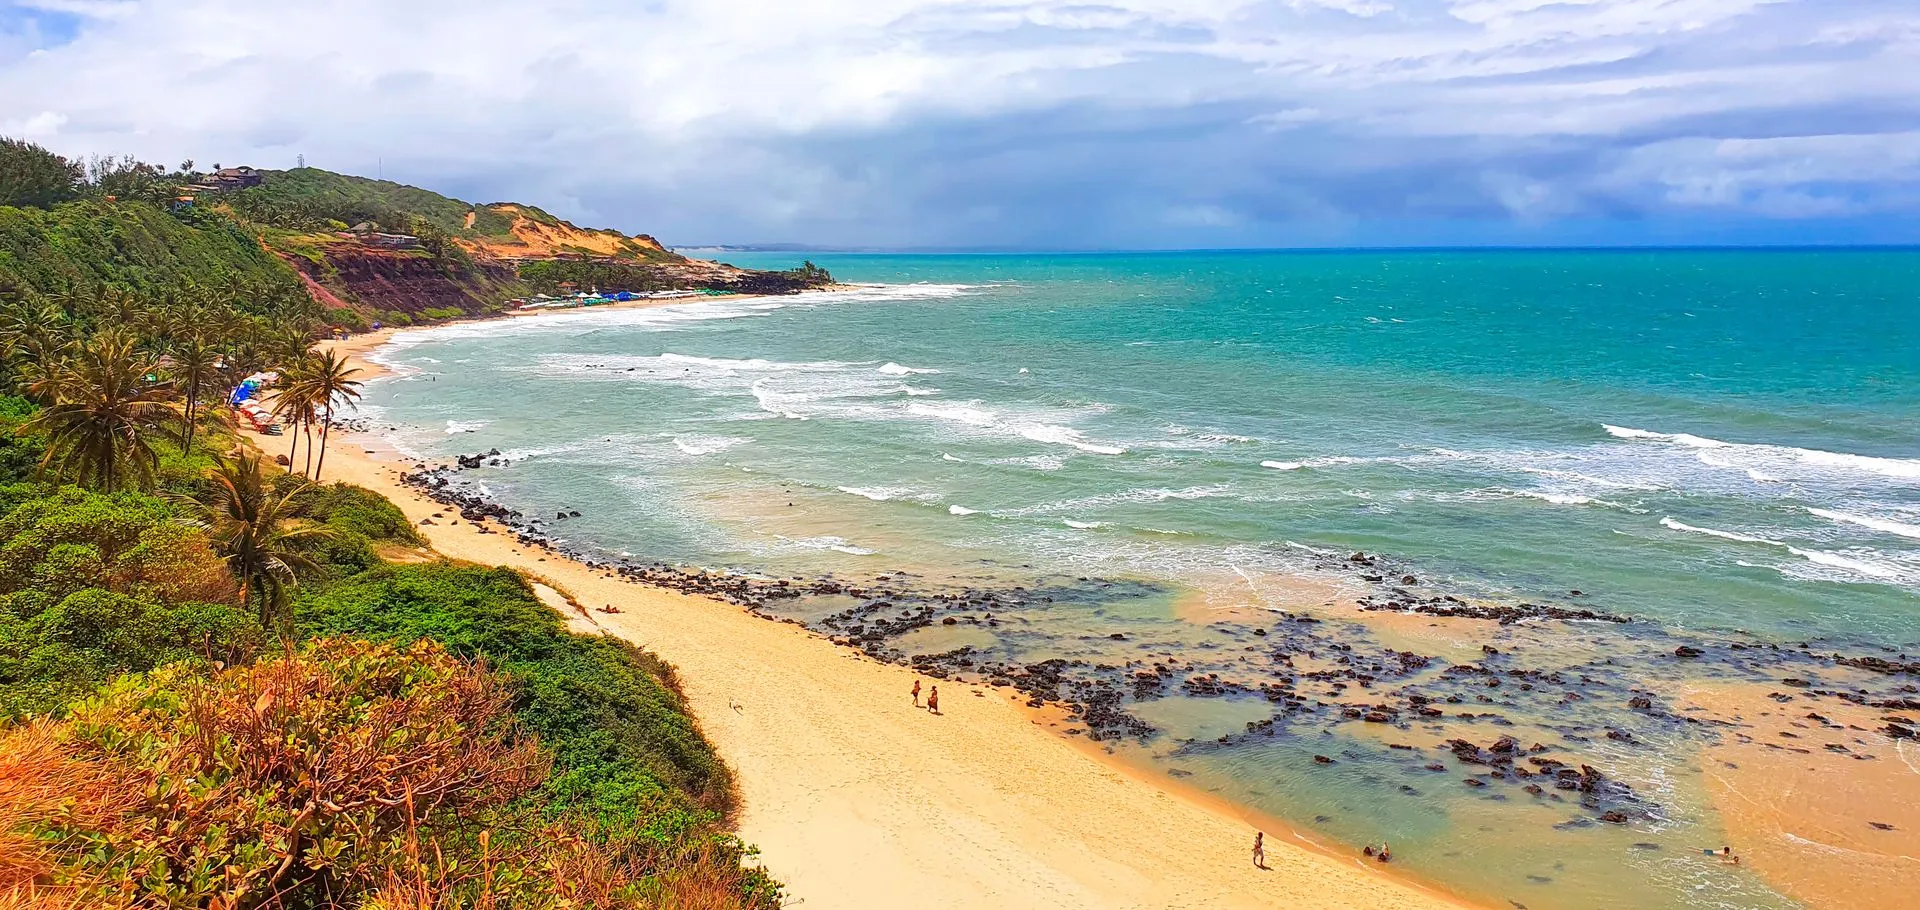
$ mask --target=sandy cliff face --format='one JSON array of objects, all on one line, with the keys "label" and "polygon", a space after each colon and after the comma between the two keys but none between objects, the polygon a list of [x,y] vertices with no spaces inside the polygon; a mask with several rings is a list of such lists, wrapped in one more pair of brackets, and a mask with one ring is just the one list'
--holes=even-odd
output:
[{"label": "sandy cliff face", "polygon": [[607,257],[628,260],[668,262],[682,258],[667,251],[653,238],[645,234],[628,236],[612,230],[588,230],[577,227],[568,222],[537,216],[521,206],[510,204],[497,204],[486,208],[513,218],[509,236],[473,236],[457,238],[460,245],[477,258],[510,259],[546,258],[569,256]]}]

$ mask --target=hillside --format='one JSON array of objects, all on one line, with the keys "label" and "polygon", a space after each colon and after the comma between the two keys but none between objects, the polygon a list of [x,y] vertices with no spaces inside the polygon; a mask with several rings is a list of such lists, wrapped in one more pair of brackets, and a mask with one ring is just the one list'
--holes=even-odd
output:
[{"label": "hillside", "polygon": [[690,290],[782,294],[831,284],[831,275],[813,266],[779,273],[749,270],[669,252],[651,236],[577,226],[532,205],[508,202],[477,204],[404,184],[305,168],[280,171],[228,168],[204,173],[187,161],[174,171],[128,158],[96,160],[85,167],[31,144],[4,140],[0,153],[0,295],[93,296],[109,288],[167,297],[214,286],[264,309],[296,310],[339,326],[406,325],[501,312],[525,295]]},{"label": "hillside", "polygon": [[66,203],[53,209],[0,207],[0,295],[30,291],[51,297],[88,296],[111,284],[139,294],[170,296],[192,286],[236,292],[254,306],[286,305],[290,298],[300,298],[298,277],[247,233],[225,219],[187,213],[175,215],[145,203],[92,200]]},{"label": "hillside", "polygon": [[201,204],[229,214],[259,234],[264,245],[301,272],[313,293],[331,307],[350,309],[363,322],[398,324],[498,312],[513,298],[535,293],[569,293],[575,290],[628,291],[707,289],[759,293],[789,293],[832,281],[823,271],[757,272],[671,253],[650,235],[580,227],[534,206],[508,202],[475,204],[413,186],[308,168],[258,172],[260,185],[205,196]]}]

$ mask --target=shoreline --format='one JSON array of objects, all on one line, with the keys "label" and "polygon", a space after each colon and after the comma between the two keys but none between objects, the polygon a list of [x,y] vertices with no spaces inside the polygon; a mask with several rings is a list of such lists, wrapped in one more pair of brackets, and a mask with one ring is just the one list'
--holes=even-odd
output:
[{"label": "shoreline", "polygon": [[[1832,819],[1816,817],[1828,809],[1801,805],[1811,795],[1804,785],[1814,783],[1813,778],[1793,779],[1809,772],[1823,777],[1834,770],[1830,763],[1806,768],[1804,772],[1782,766],[1761,771],[1757,776],[1746,769],[1759,770],[1760,763],[1750,760],[1755,756],[1741,756],[1744,760],[1724,766],[1729,769],[1737,767],[1743,769],[1726,777],[1730,779],[1717,781],[1711,795],[1723,813],[1728,810],[1727,798],[1731,795],[1744,800],[1747,793],[1766,793],[1778,784],[1786,785],[1786,793],[1793,793],[1795,783],[1800,785],[1800,798],[1770,813],[1770,818],[1735,812],[1725,818],[1732,829],[1728,833],[1734,843],[1754,847],[1755,872],[1760,873],[1777,888],[1809,902],[1811,906],[1836,907],[1845,905],[1834,900],[1836,895],[1845,893],[1845,889],[1833,887],[1842,879],[1829,861],[1800,849],[1787,853],[1766,849],[1761,843],[1782,840],[1792,843],[1804,842],[1804,836],[1815,822],[1826,823]],[[1258,826],[1265,829],[1276,843],[1273,852],[1290,848],[1314,853],[1352,874],[1359,874],[1369,879],[1389,878],[1417,890],[1429,881],[1420,874],[1426,870],[1410,870],[1396,867],[1391,872],[1357,860],[1349,851],[1341,846],[1330,847],[1317,842],[1311,831],[1303,835],[1298,829],[1246,807],[1223,793],[1217,793],[1196,784],[1173,779],[1162,779],[1151,769],[1117,756],[1087,740],[1063,734],[1064,728],[1087,721],[1069,719],[1057,713],[1048,713],[1053,706],[1037,710],[1026,707],[1022,702],[1025,696],[1016,693],[1009,699],[1000,690],[977,683],[969,684],[953,681],[951,691],[982,689],[1008,704],[1015,713],[1025,717],[1029,725],[1049,739],[1064,744],[1084,758],[1111,772],[1115,772],[1148,790],[1186,802],[1231,824]],[[1441,613],[1425,613],[1414,611],[1410,602],[1398,603],[1387,597],[1385,603],[1368,604],[1358,601],[1347,605],[1350,609],[1335,612],[1343,614],[1342,618],[1362,622],[1374,631],[1393,631],[1395,639],[1404,639],[1408,646],[1425,653],[1437,643],[1430,640],[1438,628],[1446,646],[1441,653],[1452,650],[1462,651],[1451,660],[1455,663],[1471,663],[1477,659],[1483,643],[1494,641],[1490,636],[1495,629],[1503,628],[1506,621],[1516,617],[1494,614],[1476,607],[1472,610],[1462,609],[1468,605],[1456,600]],[[474,534],[475,537],[491,537],[502,542],[506,549],[520,551],[539,566],[523,565],[501,560],[479,560],[502,564],[515,564],[536,574],[546,572],[545,566],[563,561],[592,575],[603,576],[610,580],[629,581],[617,566],[600,566],[592,554],[582,555],[583,562],[578,563],[566,559],[564,553],[547,549],[519,538],[512,522],[496,524],[490,520],[492,534]],[[678,587],[673,579],[667,578],[643,589],[652,593],[692,598],[733,612],[763,620],[780,618],[776,615],[759,612],[752,603],[733,598],[726,592],[715,592],[712,597],[700,596],[698,592],[712,590],[703,586],[690,595],[685,587]],[[461,506],[451,505],[444,494],[432,494],[413,485],[400,483],[397,478],[404,467],[394,463],[389,483],[398,485],[400,489],[369,483],[362,483],[380,490],[398,504],[406,498],[416,498],[424,502],[429,509],[453,514],[460,511]],[[383,367],[366,359],[366,355],[384,344],[395,334],[409,329],[389,329],[377,334],[357,336],[349,341],[332,343],[336,349],[348,354],[357,366],[367,369],[370,376],[386,372]],[[900,687],[904,688],[915,674],[915,669],[886,661],[845,647],[846,642],[835,643],[832,628],[818,630],[808,629],[806,637],[826,643],[843,658],[876,663],[893,671],[901,678]],[[1738,723],[1743,709],[1751,717],[1753,713],[1766,713],[1756,707],[1736,710],[1724,706],[1708,715],[1691,714],[1689,721],[1697,723],[1703,720],[1717,727],[1746,726]],[[1868,733],[1864,739],[1852,738],[1873,729],[1874,725],[1863,716],[1850,726],[1852,732],[1849,739],[1856,751],[1862,744],[1878,751],[1892,745],[1886,738]],[[1893,875],[1903,877],[1916,871],[1903,866],[1913,862],[1899,856],[1896,844],[1871,845],[1860,843],[1849,845],[1871,851],[1884,851],[1889,847],[1896,847],[1893,853],[1879,852],[1895,864],[1886,870]],[[646,640],[623,631],[620,614],[604,617],[600,614],[588,614],[585,618],[596,625],[646,645]],[[1566,612],[1568,616],[1554,617],[1574,621],[1598,621],[1621,622],[1627,619],[1581,610],[1569,611],[1535,607],[1543,612]],[[355,443],[370,444],[368,438],[350,436],[346,444],[334,451],[348,452],[360,449]],[[1214,612],[1196,604],[1188,606],[1195,614],[1194,621],[1203,623],[1211,621],[1201,614]],[[740,834],[748,840],[772,843],[770,839],[753,835],[743,820]],[[1454,902],[1446,905],[1463,906],[1442,887],[1436,888],[1440,900]],[[1905,791],[1916,779],[1882,781]],[[1758,694],[1751,699],[1754,704],[1771,708],[1780,697],[1776,692],[1771,701],[1763,702]],[[906,770],[877,772],[882,773],[900,773],[914,776],[926,773],[910,764]],[[695,704],[695,714],[711,724],[711,715],[703,705]],[[1912,767],[1904,754],[1884,756],[1896,760],[1891,764]],[[648,301],[636,303],[643,306],[665,306],[685,301]],[[1919,826],[1910,826],[1908,818],[1897,818],[1899,830],[1915,830]],[[1157,870],[1145,880],[1157,882],[1167,875],[1163,870]],[[1802,664],[1783,664],[1776,670],[1798,671]],[[817,855],[810,855],[806,861],[809,866],[816,865],[823,859]],[[1717,650],[1711,642],[1687,640],[1695,644],[1703,644],[1711,650]],[[796,877],[776,867],[774,872],[792,880]],[[1728,645],[1723,641],[1722,645],[1737,651],[1744,646],[1738,642]],[[976,903],[955,906],[1001,906],[995,903]],[[683,662],[663,651],[662,656],[678,664]],[[559,317],[573,310],[539,314]],[[1164,845],[1154,844],[1149,847],[1147,856]],[[1732,777],[1741,779],[1737,787],[1728,786]],[[1904,841],[1909,835],[1895,834],[1891,839]],[[1817,661],[1818,656],[1806,651],[1802,656]],[[1854,768],[1865,767],[1849,761],[1840,764]],[[1805,734],[1775,733],[1769,729],[1769,735],[1788,736]],[[1427,744],[1430,748],[1444,751],[1445,745]],[[876,906],[880,903],[858,903],[849,906]],[[1133,824],[1134,820],[1122,818],[1117,824]],[[1858,668],[1860,659],[1852,658],[1853,663],[1849,669]],[[1206,906],[1239,906],[1233,903],[1223,904],[1202,904]],[[1120,905],[1109,902],[1089,906],[1111,906]],[[1841,672],[1843,668],[1835,666],[1827,668],[1834,672]],[[1681,714],[1690,714],[1698,708],[1681,710]],[[1239,862],[1245,862],[1245,851],[1238,855]],[[1845,663],[1837,653],[1833,661]],[[620,604],[625,607],[625,600],[607,601]],[[1742,742],[1751,742],[1746,736],[1738,736]],[[1874,758],[1879,756],[1863,754],[1859,758]],[[722,747],[723,754],[731,754],[728,747]],[[731,709],[733,702],[729,701],[721,702]],[[1278,843],[1287,842],[1287,848],[1279,848]],[[1850,824],[1863,824],[1855,817]],[[1657,708],[1651,716],[1662,716]],[[802,847],[807,847],[803,837],[799,842]],[[426,528],[420,528],[431,536],[433,532]],[[1848,811],[1846,815],[1857,815],[1858,811]],[[1048,901],[1040,900],[1035,905],[1044,905]],[[1914,768],[1914,773],[1920,776],[1920,768]],[[1254,827],[1243,827],[1243,831],[1251,831]],[[1502,608],[1507,614],[1513,611],[1509,608]],[[1362,612],[1382,609],[1386,612]],[[1686,699],[1674,699],[1685,705]],[[436,503],[429,495],[439,497]],[[1807,750],[1793,749],[1797,754]],[[957,701],[949,697],[949,705]],[[1229,863],[1233,854],[1228,850]],[[1509,644],[1501,640],[1502,648]],[[1822,838],[1830,843],[1834,838]],[[769,847],[770,857],[775,852]],[[1371,568],[1367,571],[1385,571]],[[1048,720],[1058,721],[1049,725]]]},{"label": "shoreline", "polygon": [[[349,432],[330,449],[328,478],[374,489],[401,507],[436,552],[448,558],[520,569],[595,611],[569,618],[652,650],[679,669],[693,714],[735,773],[743,803],[738,830],[798,905],[861,908],[936,906],[960,908],[1105,907],[1269,907],[1282,897],[1298,908],[1467,908],[1477,906],[1399,873],[1338,854],[1290,827],[1193,787],[1150,778],[1144,771],[1052,730],[1020,693],[950,680],[944,717],[916,711],[903,697],[918,673],[837,645],[824,636],[724,601],[637,583],[492,530],[484,532],[400,480],[404,465],[377,456],[365,436]],[[388,328],[322,344],[343,355],[369,379],[389,373],[367,356],[404,328]],[[1252,869],[1249,854],[1254,830],[1268,831],[1267,871]],[[285,438],[245,435],[272,455]],[[620,613],[597,612],[603,604],[618,604]],[[643,301],[640,306],[662,306],[684,301]],[[571,310],[533,314],[562,318]]]}]

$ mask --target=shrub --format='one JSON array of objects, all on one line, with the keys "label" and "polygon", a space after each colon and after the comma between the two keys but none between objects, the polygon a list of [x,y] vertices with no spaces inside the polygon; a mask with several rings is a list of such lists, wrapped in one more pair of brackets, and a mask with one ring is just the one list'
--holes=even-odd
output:
[{"label": "shrub", "polygon": [[95,892],[112,899],[163,907],[315,906],[378,886],[423,840],[459,857],[470,825],[483,825],[544,777],[546,759],[512,721],[508,694],[484,670],[425,642],[406,649],[344,640],[311,642],[302,652],[205,677],[179,665],[118,682],[57,727],[33,726],[11,733],[0,752],[30,757],[12,761],[11,780],[0,779],[0,818],[14,821],[6,835],[30,838],[13,870],[0,876]]},{"label": "shrub", "polygon": [[47,206],[76,197],[85,175],[82,166],[25,140],[0,137],[0,206]]},{"label": "shrub", "polygon": [[0,484],[20,483],[38,476],[38,466],[45,452],[44,439],[38,435],[21,433],[21,429],[32,417],[37,409],[31,402],[17,396],[0,396]]},{"label": "shrub", "polygon": [[169,603],[232,601],[237,590],[223,562],[212,552],[202,531],[180,522],[172,507],[158,498],[130,492],[107,494],[67,486],[44,498],[27,499],[0,519],[0,595],[30,588],[54,602],[84,588],[101,588]]},{"label": "shrub", "polygon": [[[380,544],[418,545],[423,542],[403,512],[379,494],[347,483],[309,485],[299,499],[302,518],[327,526],[332,533],[300,542],[302,550],[320,569],[321,580],[345,578],[382,565],[376,548]],[[274,478],[276,492],[292,489],[305,481],[295,475],[283,474]]]},{"label": "shrub", "polygon": [[[223,562],[212,553],[203,532],[179,522],[166,502],[130,493],[107,495],[67,487],[39,498],[25,498],[0,521],[0,718],[54,712],[120,674],[192,658],[233,661],[255,653],[264,638],[257,623],[235,607],[237,590]],[[0,488],[0,501],[8,501],[16,488]],[[25,493],[46,493],[45,488],[26,488]]]},{"label": "shrub", "polygon": [[356,635],[403,644],[430,638],[458,655],[485,659],[512,680],[516,718],[554,753],[554,772],[538,793],[546,819],[574,819],[654,888],[672,874],[709,867],[727,870],[726,887],[740,906],[777,906],[778,887],[757,870],[740,867],[746,850],[719,827],[733,805],[730,775],[700,734],[674,684],[671,669],[655,657],[616,639],[569,634],[558,615],[536,598],[521,575],[508,569],[439,565],[387,566],[308,596],[296,606],[296,620],[308,635]]}]

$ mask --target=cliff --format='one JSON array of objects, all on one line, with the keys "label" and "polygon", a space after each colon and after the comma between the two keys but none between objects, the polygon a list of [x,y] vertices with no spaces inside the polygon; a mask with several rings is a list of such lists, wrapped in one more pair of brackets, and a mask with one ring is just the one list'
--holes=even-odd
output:
[{"label": "cliff", "polygon": [[279,244],[268,244],[309,283],[309,292],[328,307],[352,310],[353,316],[341,312],[335,317],[343,322],[405,324],[501,311],[507,300],[521,292],[521,284],[512,265],[493,261],[449,262],[422,252],[385,249],[337,237],[329,242],[290,242],[284,237]]},{"label": "cliff", "polygon": [[479,221],[477,209],[463,220],[464,235],[454,237],[457,242],[473,256],[497,259],[538,259],[572,257],[605,258],[654,263],[685,263],[686,258],[668,251],[649,235],[627,235],[611,230],[584,229],[532,207],[509,203],[496,203],[483,207],[491,213],[507,219],[506,234],[486,234],[473,230]]},{"label": "cliff", "polygon": [[669,251],[649,235],[580,227],[533,206],[512,202],[473,204],[416,187],[308,168],[260,172],[263,184],[206,200],[259,232],[262,244],[294,267],[341,322],[401,324],[501,311],[510,299],[532,293],[560,293],[587,289],[640,291],[675,288],[728,290],[752,293],[787,293],[831,282],[823,271],[761,272],[688,257]]}]

